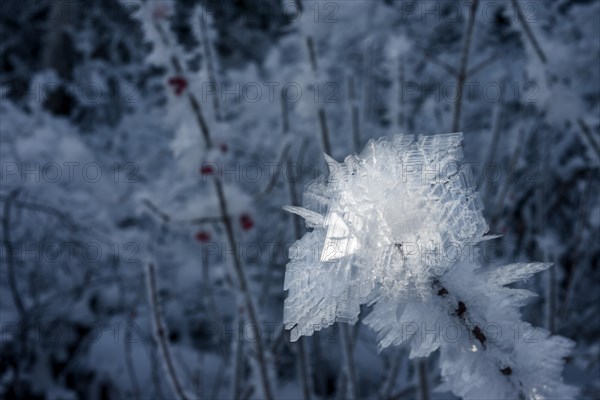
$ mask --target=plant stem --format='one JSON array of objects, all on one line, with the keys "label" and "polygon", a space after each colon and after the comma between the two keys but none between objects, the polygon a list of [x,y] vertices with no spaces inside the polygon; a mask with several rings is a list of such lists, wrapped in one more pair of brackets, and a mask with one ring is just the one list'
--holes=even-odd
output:
[{"label": "plant stem", "polygon": [[457,93],[457,97],[454,109],[453,124],[452,131],[456,132],[460,131],[460,121],[464,90],[465,82],[467,75],[467,69],[471,44],[474,27],[479,0],[474,0],[471,7],[467,28],[465,36],[465,40],[463,45],[459,71],[458,72]]},{"label": "plant stem", "polygon": [[158,302],[158,298],[154,265],[149,263],[146,270],[148,295],[154,326],[155,338],[160,348],[164,366],[174,393],[179,400],[187,400],[188,398],[185,393],[176,372],[175,367],[170,351],[165,327],[163,323]]}]

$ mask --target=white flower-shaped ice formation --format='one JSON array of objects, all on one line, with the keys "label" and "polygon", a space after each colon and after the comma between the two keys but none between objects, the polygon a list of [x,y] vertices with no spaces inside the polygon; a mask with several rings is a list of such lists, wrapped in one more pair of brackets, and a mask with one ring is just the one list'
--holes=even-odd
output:
[{"label": "white flower-shaped ice formation", "polygon": [[337,322],[356,323],[362,304],[373,305],[373,310],[363,321],[378,333],[378,349],[405,343],[411,348],[410,357],[423,357],[440,348],[439,364],[444,382],[442,388],[466,399],[524,398],[528,399],[573,398],[577,391],[564,383],[561,376],[564,360],[573,346],[572,342],[522,321],[519,309],[534,294],[526,290],[509,288],[505,286],[526,279],[550,266],[542,263],[513,264],[495,268],[481,268],[475,244],[488,238],[484,236],[487,228],[477,194],[473,189],[470,170],[460,165],[462,134],[455,134],[415,137],[403,135],[369,142],[362,154],[350,156],[341,164],[327,157],[330,176],[319,178],[308,186],[304,194],[303,207],[285,207],[290,211],[303,217],[311,230],[291,247],[284,285],[288,293],[284,308],[284,325],[290,332],[292,341]]},{"label": "white flower-shaped ice formation", "polygon": [[442,275],[454,265],[466,246],[481,240],[487,229],[477,194],[472,188],[469,169],[458,164],[462,157],[462,133],[417,137],[402,135],[370,142],[361,154],[349,156],[342,165],[327,157],[330,171],[328,178],[321,178],[308,186],[304,195],[304,207],[285,207],[289,211],[302,215],[313,230],[291,247],[284,288],[290,292],[285,305],[284,320],[293,340],[330,325],[335,321],[356,322],[361,305],[383,298],[387,301],[396,302],[420,296],[433,277]]}]

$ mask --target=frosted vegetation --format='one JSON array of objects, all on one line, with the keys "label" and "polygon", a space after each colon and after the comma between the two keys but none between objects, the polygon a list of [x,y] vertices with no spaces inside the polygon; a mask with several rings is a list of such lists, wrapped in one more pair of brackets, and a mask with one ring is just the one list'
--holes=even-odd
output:
[{"label": "frosted vegetation", "polygon": [[[292,341],[338,322],[354,324],[358,321],[361,305],[373,305],[373,309],[363,322],[378,332],[378,350],[408,342],[411,358],[428,356],[440,348],[439,362],[444,382],[442,387],[465,399],[573,398],[576,390],[562,383],[561,371],[564,357],[568,356],[574,343],[562,337],[551,337],[548,332],[539,329],[536,341],[527,340],[525,332],[534,328],[520,320],[519,308],[534,293],[521,289],[503,287],[525,279],[550,266],[542,264],[516,264],[481,270],[479,254],[472,246],[486,239],[487,226],[470,179],[472,172],[460,166],[462,133],[414,137],[404,135],[369,142],[360,155],[347,157],[342,165],[328,158],[330,171],[328,177],[309,184],[304,195],[304,207],[286,207],[290,211],[303,217],[312,230],[292,246],[283,287],[289,291],[284,310],[284,324],[291,332]],[[516,326],[522,328],[513,335],[506,335]]]},{"label": "frosted vegetation", "polygon": [[555,399],[600,397],[599,285],[600,236],[600,139],[599,2],[576,0],[538,1],[361,1],[133,1],[5,0],[0,5],[0,237],[0,399],[449,399],[460,398]]}]

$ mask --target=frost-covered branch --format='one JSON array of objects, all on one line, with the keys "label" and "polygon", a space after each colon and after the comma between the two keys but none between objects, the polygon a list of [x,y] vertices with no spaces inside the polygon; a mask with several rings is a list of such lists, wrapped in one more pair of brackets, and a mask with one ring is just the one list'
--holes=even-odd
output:
[{"label": "frost-covered branch", "polygon": [[414,137],[404,135],[369,142],[361,154],[350,156],[341,165],[329,158],[330,176],[318,179],[307,187],[304,208],[287,206],[287,210],[302,216],[311,230],[292,246],[284,286],[289,295],[285,302],[284,321],[293,341],[339,321],[355,324],[362,304],[373,305],[373,311],[363,321],[378,333],[378,349],[407,342],[411,348],[410,357],[426,357],[439,348],[441,373],[445,383],[440,387],[466,399],[497,398],[518,398],[541,399],[553,396],[572,398],[577,390],[564,384],[561,377],[563,359],[571,350],[573,343],[520,320],[519,308],[534,294],[525,290],[505,287],[548,268],[548,263],[514,264],[489,270],[481,267],[479,254],[475,244],[489,238],[484,235],[488,228],[483,217],[481,204],[473,188],[470,170],[460,166],[462,133]]},{"label": "frost-covered branch", "polygon": [[[224,185],[220,178],[215,176],[212,182],[216,193],[219,212],[218,218],[223,224],[228,247],[232,253],[233,259],[233,268],[237,281],[237,286],[242,294],[241,299],[243,303],[245,312],[251,324],[258,329],[260,322],[243,265],[231,218],[230,209],[224,190]],[[178,56],[176,47],[171,42],[164,26],[164,17],[156,18],[147,4],[143,4],[139,18],[144,26],[149,39],[153,41],[155,45],[160,46],[176,73],[182,75],[186,72]],[[261,334],[257,333],[254,343],[256,354],[259,380],[262,390],[262,395],[267,399],[272,399],[273,397],[265,344]],[[192,91],[186,92],[189,105],[195,117],[200,132],[204,142],[204,154],[198,154],[198,159],[201,160],[213,151],[214,144],[208,124],[201,109],[200,102]],[[181,95],[187,86],[187,80],[181,77],[176,77],[177,81],[172,81],[177,84],[175,91],[177,95]]]},{"label": "frost-covered branch", "polygon": [[149,262],[146,269],[147,287],[149,304],[151,309],[152,319],[154,327],[154,336],[159,348],[165,370],[169,379],[168,379],[174,393],[178,399],[185,400],[189,398],[185,392],[178,376],[172,356],[169,347],[166,329],[163,322],[158,299],[158,295],[154,265]]}]

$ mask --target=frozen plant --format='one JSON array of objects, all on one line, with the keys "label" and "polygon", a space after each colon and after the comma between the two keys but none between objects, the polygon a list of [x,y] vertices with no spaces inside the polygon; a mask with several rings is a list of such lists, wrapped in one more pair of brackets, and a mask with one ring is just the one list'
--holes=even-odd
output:
[{"label": "frozen plant", "polygon": [[328,157],[330,176],[319,178],[308,186],[303,199],[304,207],[285,207],[290,211],[303,217],[311,230],[291,247],[284,285],[289,294],[285,302],[284,321],[293,341],[337,322],[357,323],[361,305],[373,305],[373,310],[363,321],[378,332],[378,349],[405,343],[411,347],[410,357],[426,357],[439,348],[441,373],[444,382],[440,388],[467,399],[500,398],[573,398],[577,389],[564,384],[561,376],[563,361],[574,345],[570,340],[556,336],[522,321],[519,308],[534,294],[526,290],[509,288],[505,286],[525,279],[550,266],[542,263],[514,264],[492,269],[480,267],[476,243],[492,238],[484,235],[488,228],[483,217],[481,204],[471,182],[470,170],[459,164],[462,157],[462,133],[413,137],[404,135],[370,141],[360,155],[351,155],[341,164]]}]

